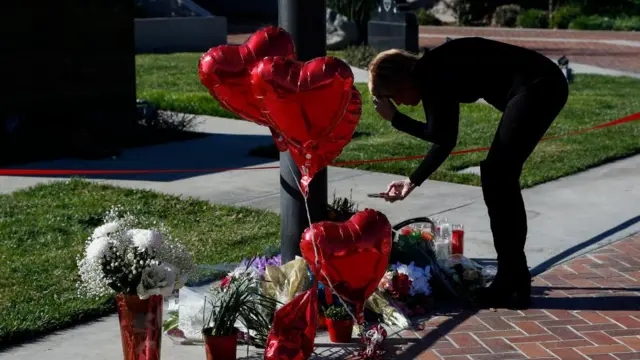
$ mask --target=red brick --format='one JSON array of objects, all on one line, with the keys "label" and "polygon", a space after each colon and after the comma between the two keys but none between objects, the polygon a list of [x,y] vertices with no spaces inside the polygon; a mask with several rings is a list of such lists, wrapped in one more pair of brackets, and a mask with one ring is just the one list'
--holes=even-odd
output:
[{"label": "red brick", "polygon": [[519,311],[512,310],[506,309],[495,309],[493,310],[485,309],[480,311],[475,315],[478,317],[482,319],[489,317],[500,317],[517,316],[521,316],[524,314]]},{"label": "red brick", "polygon": [[585,347],[577,348],[576,350],[585,355],[596,354],[606,354],[620,352],[629,352],[630,348],[625,345],[619,344],[615,345],[597,346]]},{"label": "red brick", "polygon": [[526,343],[524,344],[518,344],[516,345],[519,350],[529,358],[534,359],[539,358],[543,358],[548,357],[553,355],[538,343]]},{"label": "red brick", "polygon": [[464,334],[451,334],[448,336],[449,340],[457,346],[461,348],[470,347],[477,347],[482,345],[471,335],[462,333]]},{"label": "red brick", "polygon": [[518,316],[508,317],[502,318],[505,320],[513,323],[514,322],[521,322],[525,321],[530,322],[544,321],[549,320],[554,320],[554,319],[551,315],[545,314],[537,314],[535,315],[530,315]]},{"label": "red brick", "polygon": [[544,327],[564,326],[568,326],[583,325],[588,324],[585,320],[578,318],[574,319],[552,320],[547,321],[543,321],[539,322],[540,325]]},{"label": "red brick", "polygon": [[562,310],[551,309],[547,310],[544,310],[556,319],[560,320],[569,319],[577,319],[578,317],[573,313],[569,311],[565,310]]},{"label": "red brick", "polygon": [[588,311],[581,311],[576,313],[576,315],[584,319],[590,323],[593,324],[604,324],[611,323],[610,319],[603,316],[596,312]]},{"label": "red brick", "polygon": [[432,351],[426,351],[422,353],[415,359],[420,360],[442,360],[442,358]]},{"label": "red brick", "polygon": [[526,334],[531,335],[535,335],[546,334],[549,332],[535,322],[517,322],[515,323],[514,323],[517,327],[523,330]]},{"label": "red brick", "polygon": [[498,317],[485,317],[487,318],[482,318],[481,321],[483,322],[493,330],[508,330],[515,329],[513,325],[509,323],[502,318]]},{"label": "red brick", "polygon": [[605,331],[606,334],[613,337],[637,336],[640,336],[640,329],[625,329],[621,330],[617,330]]},{"label": "red brick", "polygon": [[[523,354],[519,352],[513,352],[511,353],[492,354],[480,355],[473,355],[470,357],[474,360],[516,360],[527,359],[527,357]],[[444,358],[446,359],[448,360],[448,358]]]},{"label": "red brick", "polygon": [[478,332],[474,333],[475,336],[480,339],[493,338],[503,337],[507,338],[514,337],[520,337],[524,335],[522,331],[518,330],[505,330],[501,331],[492,331]]},{"label": "red brick", "polygon": [[600,354],[598,355],[592,355],[588,357],[592,360],[617,360],[617,358],[612,355],[608,354]]},{"label": "red brick", "polygon": [[491,329],[485,325],[481,324],[468,324],[470,325],[465,325],[457,326],[450,332],[453,333],[462,333],[477,332],[490,331]]},{"label": "red brick", "polygon": [[546,282],[553,286],[571,286],[571,284],[565,280],[557,276],[553,275],[548,275],[544,274],[539,276]]},{"label": "red brick", "polygon": [[563,340],[572,340],[583,339],[583,337],[581,336],[569,327],[552,327],[546,330],[548,330],[549,331],[560,339]]},{"label": "red brick", "polygon": [[579,333],[590,331],[604,331],[619,330],[623,329],[619,324],[611,323],[612,324],[608,324],[586,325],[582,325],[572,326],[570,327]]},{"label": "red brick", "polygon": [[535,343],[549,341],[557,341],[558,339],[555,335],[549,334],[544,335],[525,336],[519,337],[513,337],[508,339],[509,341],[510,342],[514,344],[519,343]]},{"label": "red brick", "polygon": [[437,349],[456,348],[454,347],[456,346],[446,339],[441,339],[434,343],[430,348],[433,349]]},{"label": "red brick", "polygon": [[618,323],[624,327],[629,329],[633,329],[640,328],[640,321],[630,316],[612,316],[611,319],[617,323]]},{"label": "red brick", "polygon": [[585,332],[581,334],[596,345],[614,345],[619,343],[614,339],[608,335],[603,332]]},{"label": "red brick", "polygon": [[616,353],[615,355],[617,359],[622,360],[639,360],[640,358],[640,352],[635,352],[631,353]]},{"label": "red brick", "polygon": [[588,359],[573,349],[554,349],[550,351],[555,354],[557,356],[562,360],[581,360]]},{"label": "red brick", "polygon": [[494,353],[498,353],[513,352],[518,350],[511,345],[505,340],[500,338],[494,338],[492,339],[482,339],[482,343]]},{"label": "red brick", "polygon": [[640,336],[635,336],[631,337],[621,337],[617,338],[617,340],[623,343],[635,351],[640,351]]},{"label": "red brick", "polygon": [[542,346],[548,349],[572,348],[589,346],[593,346],[593,343],[585,339],[581,339],[577,340],[567,340],[561,341],[545,342],[541,343]]},{"label": "red brick", "polygon": [[458,355],[465,355],[484,354],[488,354],[489,350],[481,345],[476,347],[455,348],[449,349],[438,349],[434,351],[438,354],[443,357]]}]

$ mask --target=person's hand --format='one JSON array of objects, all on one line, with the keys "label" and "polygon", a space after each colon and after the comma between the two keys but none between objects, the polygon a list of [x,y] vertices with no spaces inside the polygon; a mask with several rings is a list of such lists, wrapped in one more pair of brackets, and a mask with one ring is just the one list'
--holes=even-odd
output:
[{"label": "person's hand", "polygon": [[373,97],[373,103],[375,109],[382,118],[388,121],[391,121],[397,110],[393,103],[387,98],[381,98]]},{"label": "person's hand", "polygon": [[410,180],[406,179],[406,180],[395,181],[390,184],[389,185],[384,195],[385,200],[392,203],[396,201],[403,200],[415,189],[416,185],[412,184]]}]

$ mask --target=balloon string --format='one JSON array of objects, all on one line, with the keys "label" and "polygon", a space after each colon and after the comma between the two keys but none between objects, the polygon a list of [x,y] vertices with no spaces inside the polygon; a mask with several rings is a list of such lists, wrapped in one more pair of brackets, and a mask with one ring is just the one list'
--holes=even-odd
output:
[{"label": "balloon string", "polygon": [[[364,341],[364,332],[355,315],[351,311],[344,300],[335,290],[331,282],[324,271],[321,269],[321,273],[324,277],[331,290],[332,294],[336,295],[353,320],[358,326],[361,337]],[[318,264],[318,254],[315,241],[315,232],[312,227],[312,223],[308,203],[307,197],[305,196],[300,184],[296,181],[297,186],[303,196],[307,217],[311,231],[312,239],[312,243],[314,251],[316,269]],[[295,174],[292,169],[291,164],[288,164],[290,170],[295,180]]]}]

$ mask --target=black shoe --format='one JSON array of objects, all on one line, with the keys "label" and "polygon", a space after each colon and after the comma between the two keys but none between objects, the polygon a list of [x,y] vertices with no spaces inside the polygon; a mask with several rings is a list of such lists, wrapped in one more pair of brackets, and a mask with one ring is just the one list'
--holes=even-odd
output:
[{"label": "black shoe", "polygon": [[489,287],[483,288],[478,291],[478,301],[483,307],[494,308],[525,309],[529,308],[531,304],[531,277],[527,269],[526,273],[523,270],[520,274],[498,275]]}]

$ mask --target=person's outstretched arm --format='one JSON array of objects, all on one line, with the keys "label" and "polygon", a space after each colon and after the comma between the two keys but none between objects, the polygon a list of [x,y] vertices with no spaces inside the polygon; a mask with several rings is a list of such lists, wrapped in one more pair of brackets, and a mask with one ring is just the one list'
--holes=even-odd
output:
[{"label": "person's outstretched arm", "polygon": [[412,184],[419,186],[434,172],[438,169],[447,158],[456,146],[458,133],[459,119],[459,103],[438,98],[431,98],[427,99],[423,99],[423,104],[427,121],[426,123],[415,120],[397,110],[392,119],[392,126],[399,130],[416,137],[432,143],[432,145],[421,163],[414,171],[409,178]]}]

